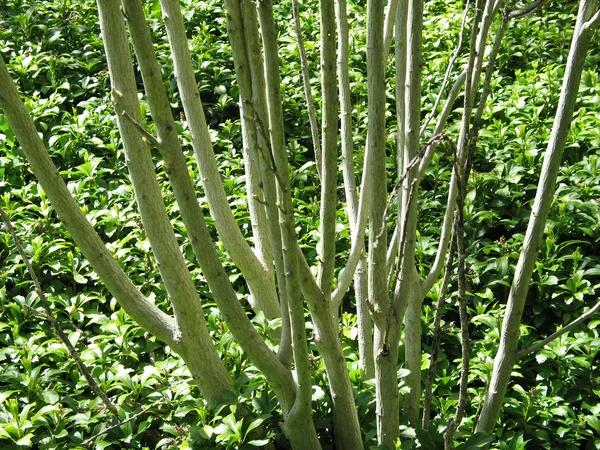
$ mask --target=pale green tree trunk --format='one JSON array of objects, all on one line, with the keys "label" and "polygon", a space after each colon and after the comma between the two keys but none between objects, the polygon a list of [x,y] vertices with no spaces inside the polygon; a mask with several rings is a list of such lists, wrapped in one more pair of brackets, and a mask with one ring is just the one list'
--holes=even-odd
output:
[{"label": "pale green tree trunk", "polygon": [[492,432],[498,420],[513,367],[517,356],[520,325],[529,286],[539,248],[541,244],[548,214],[554,195],[558,173],[566,140],[569,132],[586,54],[595,29],[600,21],[597,0],[581,0],[562,86],[560,98],[554,123],[546,152],[534,203],[523,246],[512,283],[502,327],[500,343],[494,362],[494,369],[477,425],[477,431]]}]

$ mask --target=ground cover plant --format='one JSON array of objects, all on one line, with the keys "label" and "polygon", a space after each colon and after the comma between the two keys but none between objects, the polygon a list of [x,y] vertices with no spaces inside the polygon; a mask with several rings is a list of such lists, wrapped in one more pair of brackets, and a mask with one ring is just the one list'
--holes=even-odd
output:
[{"label": "ground cover plant", "polygon": [[[6,1],[1,12],[0,54],[7,67],[0,92],[0,202],[25,250],[24,259],[10,234],[3,232],[0,250],[0,384],[0,444],[4,448],[256,448],[484,448],[600,448],[598,337],[597,293],[600,286],[600,127],[597,37],[585,48],[599,19],[597,2],[390,2],[386,14],[383,2],[293,3],[129,1],[69,1]],[[44,313],[43,298],[107,401],[102,402]],[[37,158],[45,148],[68,188],[61,193],[56,177],[48,182]],[[9,78],[15,81],[33,129],[16,119]],[[549,194],[538,180],[558,147]],[[529,227],[538,227],[539,252],[528,253]],[[578,318],[587,319],[552,340],[543,340]],[[83,216],[64,206],[67,192],[74,196]],[[531,279],[522,283],[522,258],[530,263]],[[30,263],[44,294],[37,293],[26,265]],[[305,61],[294,25],[297,7]],[[547,202],[547,214],[534,206],[536,194]],[[566,140],[562,161],[558,134]],[[192,101],[197,86],[203,104]],[[101,241],[83,224],[86,217]]]}]

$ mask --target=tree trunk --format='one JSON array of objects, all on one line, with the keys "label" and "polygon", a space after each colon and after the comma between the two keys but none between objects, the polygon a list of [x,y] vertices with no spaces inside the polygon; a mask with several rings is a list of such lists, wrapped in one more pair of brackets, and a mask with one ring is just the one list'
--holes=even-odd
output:
[{"label": "tree trunk", "polygon": [[599,21],[590,22],[593,15],[598,13],[598,0],[582,0],[580,5],[562,86],[560,98],[551,135],[549,140],[536,195],[522,249],[511,287],[503,322],[499,348],[495,358],[492,376],[477,425],[476,431],[492,432],[500,413],[512,370],[516,360],[521,319],[532,274],[534,269],[538,250],[541,244],[548,214],[554,195],[558,173],[566,140],[569,132],[585,58],[595,27]]}]

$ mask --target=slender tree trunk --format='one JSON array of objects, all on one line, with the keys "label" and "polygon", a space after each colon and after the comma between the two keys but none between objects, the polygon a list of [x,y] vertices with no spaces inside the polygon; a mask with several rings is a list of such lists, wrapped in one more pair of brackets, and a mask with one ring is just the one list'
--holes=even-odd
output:
[{"label": "slender tree trunk", "polygon": [[388,324],[394,319],[391,315],[392,308],[387,285],[387,232],[384,217],[387,201],[387,183],[385,141],[385,63],[384,52],[384,16],[385,4],[383,0],[369,0],[367,5],[367,65],[369,125],[367,133],[367,145],[366,156],[370,161],[371,166],[367,175],[372,180],[376,180],[370,190],[369,241],[369,251],[368,302],[372,305],[375,325],[375,365],[377,432],[379,445],[392,450],[399,435],[399,421],[397,379],[397,347],[389,344],[390,335],[398,332],[399,324],[388,329]]},{"label": "slender tree trunk", "polygon": [[266,311],[279,311],[279,305],[273,280],[244,238],[229,206],[216,162],[193,69],[180,5],[177,0],[160,0],[164,22],[173,60],[175,73],[183,107],[189,124],[192,144],[200,172],[204,189],[217,230],[232,259],[244,275],[251,293],[259,308]]},{"label": "slender tree trunk", "polygon": [[322,149],[320,218],[318,253],[319,261],[317,280],[321,289],[328,298],[332,291],[336,251],[335,226],[337,206],[337,186],[338,164],[337,144],[338,128],[338,96],[336,70],[336,28],[334,2],[330,0],[320,0],[320,48],[321,70],[322,110]]},{"label": "slender tree trunk", "polygon": [[414,287],[410,289],[402,289],[408,296],[405,324],[405,366],[410,372],[406,380],[411,391],[404,396],[404,413],[413,425],[418,424],[421,393],[421,306],[423,299],[414,261],[416,244],[417,204],[412,197],[411,191],[417,187],[412,183],[417,180],[418,168],[408,169],[409,164],[419,152],[420,141],[421,83],[421,59],[423,12],[423,0],[408,0],[407,35],[406,93],[405,120],[404,167],[408,172],[403,185],[402,199],[405,227],[400,227],[401,235],[400,245],[404,245],[404,250],[400,249],[402,259],[399,263],[403,274],[400,281]]},{"label": "slender tree trunk", "polygon": [[[145,230],[158,264],[161,276],[172,304],[178,329],[181,356],[186,359],[201,391],[211,400],[221,400],[223,388],[231,388],[231,379],[218,354],[206,327],[199,297],[176,239],[164,206],[149,149],[136,125],[141,121],[136,85],[120,0],[99,0],[98,5],[101,28],[111,80],[113,102],[115,106],[117,121],[123,140],[129,170]],[[202,355],[203,362],[197,365],[198,358],[192,355]]]},{"label": "slender tree trunk", "polygon": [[[359,227],[359,205],[355,175],[353,150],[351,97],[349,73],[349,65],[347,4],[346,0],[337,0],[336,5],[338,40],[338,76],[341,117],[341,132],[342,164],[348,216],[352,235],[365,240]],[[372,318],[367,305],[368,290],[367,267],[367,261],[365,256],[361,256],[354,277],[355,302],[357,311],[359,354],[359,364],[367,379],[373,378],[375,374],[373,339],[373,327]]]},{"label": "slender tree trunk", "polygon": [[556,116],[545,156],[535,199],[521,254],[515,272],[504,317],[499,347],[494,362],[492,376],[477,425],[476,431],[492,432],[500,414],[512,369],[516,361],[521,320],[526,298],[538,251],[541,244],[548,214],[553,198],[565,143],[569,132],[585,58],[593,33],[598,24],[598,0],[582,0],[580,5],[564,77]]}]

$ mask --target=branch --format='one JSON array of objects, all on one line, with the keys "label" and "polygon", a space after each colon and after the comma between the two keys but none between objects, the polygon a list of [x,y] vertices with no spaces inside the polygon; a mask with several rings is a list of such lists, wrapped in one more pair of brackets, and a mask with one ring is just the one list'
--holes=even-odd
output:
[{"label": "branch", "polygon": [[[260,337],[248,319],[241,305],[218,256],[198,202],[196,194],[188,172],[185,158],[183,154],[152,43],[147,27],[142,6],[137,0],[124,0],[123,4],[129,18],[129,29],[145,86],[150,110],[159,138],[159,149],[164,159],[167,170],[189,237],[190,243],[216,302],[236,340],[258,367],[270,365],[275,368],[271,371],[261,369],[268,378],[275,380],[285,379],[286,374],[276,363],[275,356]],[[188,310],[177,317],[183,329],[194,330],[189,334],[196,335],[198,327],[203,326],[199,320],[203,315],[200,302],[196,302],[199,311]],[[261,288],[260,277],[257,281],[248,275],[246,279],[253,292],[258,292],[262,295],[270,294],[268,280],[266,286]],[[204,361],[207,366],[214,364],[219,367],[221,362],[209,361],[212,352],[205,351]],[[175,303],[184,299],[171,299]]]},{"label": "branch", "polygon": [[549,0],[534,0],[533,2],[526,6],[522,8],[518,9],[508,9],[505,14],[510,18],[521,18],[531,14],[538,8],[545,5]]},{"label": "branch", "polygon": [[99,386],[81,359],[79,354],[54,316],[50,303],[48,302],[33,268],[23,248],[8,216],[2,207],[0,207],[0,214],[12,238],[15,245],[25,264],[28,272],[33,281],[36,292],[44,307],[45,313],[39,312],[32,308],[37,314],[40,314],[48,320],[54,327],[57,333],[67,348],[71,356],[75,361],[79,369],[86,379],[93,392],[100,398],[110,412],[114,415],[118,417],[118,409]]},{"label": "branch", "polygon": [[585,29],[589,30],[594,29],[600,24],[600,10],[596,12],[594,16],[585,23],[581,26]]},{"label": "branch", "polygon": [[321,114],[322,160],[321,177],[319,239],[317,246],[318,266],[317,280],[322,290],[327,296],[331,295],[335,268],[336,250],[336,239],[337,187],[338,160],[337,149],[338,122],[339,101],[337,87],[336,60],[336,30],[334,1],[329,0],[319,0],[320,18],[320,56],[322,103]]},{"label": "branch", "polygon": [[394,30],[394,26],[396,19],[398,7],[398,0],[388,0],[385,13],[384,32],[384,56],[386,60],[390,52],[392,37]]},{"label": "branch", "polygon": [[[335,2],[337,19],[338,48],[337,61],[339,85],[340,113],[341,128],[340,133],[341,140],[342,168],[346,201],[346,206],[351,232],[355,233],[358,216],[358,208],[359,202],[358,198],[354,167],[351,94],[349,74],[349,36],[347,10],[347,0],[339,0]],[[363,174],[366,170],[366,158],[363,167]]]},{"label": "branch", "polygon": [[455,224],[455,236],[458,253],[458,300],[460,321],[461,363],[458,404],[455,415],[449,422],[444,437],[445,445],[447,449],[453,449],[453,436],[456,429],[460,426],[465,410],[468,394],[468,380],[470,359],[469,326],[469,320],[466,303],[467,297],[465,266],[465,256],[464,213],[467,183],[468,174],[465,169],[462,175],[462,183],[459,182],[459,192],[457,202],[457,212]]},{"label": "branch", "polygon": [[350,284],[355,273],[359,262],[364,252],[364,239],[367,222],[367,213],[369,201],[368,196],[371,184],[370,179],[367,175],[369,168],[368,159],[365,158],[363,175],[361,184],[362,185],[356,222],[352,235],[352,241],[350,253],[347,264],[342,271],[338,280],[337,287],[331,295],[331,301],[338,309],[344,295]]},{"label": "branch", "polygon": [[[384,211],[381,230],[375,239],[375,245],[378,245],[383,234],[383,233],[387,231],[387,223],[390,210],[395,200],[404,181],[410,173],[411,169],[417,165],[417,164],[425,154],[429,147],[434,145],[443,140],[449,140],[448,136],[444,134],[440,134],[431,138],[413,158],[407,166],[404,172],[393,188]],[[413,179],[413,183],[417,182],[417,178]]]},{"label": "branch", "polygon": [[73,198],[49,156],[41,139],[9,75],[4,61],[0,57],[0,86],[2,86],[2,96],[0,104],[14,132],[35,176],[54,207],[58,215],[75,242],[113,296],[132,318],[145,329],[172,347],[176,346],[176,327],[173,318],[163,312],[139,292],[112,256]]},{"label": "branch", "polygon": [[[396,267],[395,276],[393,280],[388,279],[388,285],[395,285],[398,279],[402,264],[404,263],[404,255],[406,254],[406,250],[408,230],[408,223],[409,217],[408,213],[405,213],[403,219],[400,229],[402,233],[398,244],[399,248],[399,252]],[[416,197],[417,184],[417,180],[413,179],[410,188],[408,196],[408,200],[406,203],[406,211],[410,210]]]},{"label": "branch", "polygon": [[265,87],[264,64],[255,2],[241,1],[233,5],[231,1],[226,3],[227,11],[227,32],[232,48],[235,69],[239,87],[239,94],[242,129],[242,149],[245,172],[245,179],[253,241],[254,252],[261,264],[260,270],[255,270],[256,276],[248,277],[251,304],[254,310],[263,310],[267,318],[271,319],[282,316],[275,286],[273,244],[281,246],[280,241],[272,242],[270,226],[278,226],[278,221],[272,222],[268,220],[267,207],[258,200],[265,197],[265,185],[273,182],[271,175],[263,170],[263,152],[270,147],[268,132],[257,132],[257,122],[247,118],[246,109],[249,105],[253,108],[255,117],[259,117],[262,123],[267,122],[267,113]]},{"label": "branch", "polygon": [[[475,7],[475,15],[471,32],[469,58],[465,73],[464,106],[458,143],[452,149],[456,153],[457,167],[463,168],[465,165],[467,150],[469,146],[471,118],[475,99],[475,95],[479,82],[487,34],[496,10],[492,1],[485,3],[484,11],[484,0],[476,0]],[[461,170],[453,171],[448,198],[448,204],[446,209],[440,242],[433,266],[423,283],[423,287],[426,292],[432,287],[442,269],[446,251],[448,246],[454,219],[455,207]]]},{"label": "branch", "polygon": [[540,350],[551,342],[569,331],[585,321],[591,317],[595,313],[600,310],[600,300],[593,308],[589,310],[581,316],[571,322],[563,328],[560,329],[548,337],[541,341],[517,352],[516,356],[516,360],[522,359],[532,353],[534,353]]},{"label": "branch", "polygon": [[433,339],[431,346],[432,350],[428,372],[428,376],[425,385],[425,394],[422,419],[422,428],[428,428],[432,398],[433,382],[435,378],[435,374],[440,346],[442,332],[441,327],[441,319],[445,309],[446,295],[451,276],[454,257],[454,253],[456,244],[456,240],[452,239],[447,259],[444,270],[444,275],[438,299],[435,310],[434,322]]},{"label": "branch", "polygon": [[[441,100],[442,95],[447,85],[453,67],[460,53],[464,37],[470,4],[470,0],[466,0],[465,6],[459,34],[459,39],[455,51],[452,55],[448,64],[444,78],[437,97],[431,110],[423,125],[421,127],[421,133],[424,133],[433,117]],[[446,106],[452,96],[452,90],[446,103]],[[456,84],[462,75],[462,72],[457,79]],[[438,131],[433,133],[436,134],[440,132]]]},{"label": "branch", "polygon": [[398,243],[400,236],[399,234],[400,224],[396,224],[392,235],[390,240],[386,257],[388,273],[388,280],[392,279],[391,278],[391,273],[394,267],[394,262],[398,252]]},{"label": "branch", "polygon": [[106,428],[84,441],[82,445],[86,446],[90,446],[93,442],[97,438],[134,420],[143,415],[156,406],[158,406],[167,403],[163,400],[158,400],[153,403],[141,411],[118,423],[112,426]]},{"label": "branch", "polygon": [[127,165],[133,187],[136,194],[136,201],[152,251],[157,261],[161,277],[173,307],[173,312],[179,326],[185,323],[182,331],[194,329],[198,325],[192,317],[202,312],[197,291],[182,254],[169,218],[155,172],[151,154],[146,143],[140,134],[142,129],[137,88],[130,48],[123,18],[121,0],[98,0],[99,19],[110,76],[113,103],[117,114],[117,121],[127,159]]},{"label": "branch", "polygon": [[[456,100],[466,79],[466,72],[464,69],[458,76],[448,95],[442,111],[439,116],[436,126],[434,130],[434,135],[439,135],[446,126],[447,121]],[[420,180],[422,179],[436,149],[437,145],[431,145],[423,157],[419,166],[419,171],[416,177]]]},{"label": "branch", "polygon": [[570,130],[586,54],[592,37],[591,33],[578,33],[581,24],[587,22],[597,10],[597,2],[581,0],[575,30],[568,58],[553,126],[545,155],[537,191],[519,259],[512,282],[503,323],[498,351],[495,358],[492,375],[476,430],[492,432],[501,409],[517,351],[520,326],[526,298],[544,230],[556,187],[556,182],[566,141]]},{"label": "branch", "polygon": [[165,25],[172,54],[177,83],[185,113],[189,124],[192,140],[192,145],[201,175],[202,182],[209,205],[211,214],[214,219],[217,230],[224,245],[235,264],[244,274],[256,273],[257,278],[262,270],[261,263],[242,234],[233,214],[225,193],[204,114],[198,88],[195,77],[180,5],[177,0],[160,0]]},{"label": "branch", "polygon": [[277,181],[279,188],[284,192],[289,189],[288,185],[285,181],[278,167],[268,133],[267,132],[268,128],[256,110],[251,100],[244,100],[244,106],[249,106],[253,113],[253,116],[244,116],[244,118],[254,121],[257,129],[263,139],[263,143],[266,148],[263,148],[260,154],[267,167],[272,173]]},{"label": "branch", "polygon": [[[135,126],[135,127],[140,133],[147,143],[149,143],[158,148],[161,146],[157,138],[155,137],[144,128],[142,124],[132,117],[127,111],[124,110],[120,113],[129,120],[131,124]],[[123,96],[115,91],[114,90],[113,95],[118,95]]]},{"label": "branch", "polygon": [[298,2],[297,0],[293,0],[292,3],[293,8],[294,24],[297,40],[300,58],[300,62],[309,119],[318,174],[322,179],[322,154],[318,123],[312,93],[312,89],[310,83],[310,76],[307,57],[302,34]]}]

